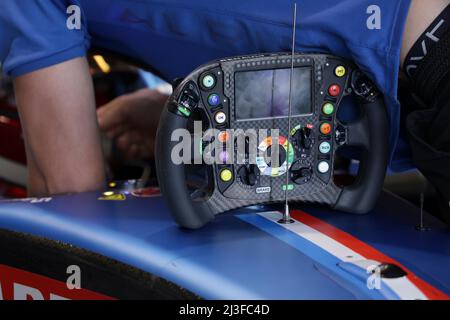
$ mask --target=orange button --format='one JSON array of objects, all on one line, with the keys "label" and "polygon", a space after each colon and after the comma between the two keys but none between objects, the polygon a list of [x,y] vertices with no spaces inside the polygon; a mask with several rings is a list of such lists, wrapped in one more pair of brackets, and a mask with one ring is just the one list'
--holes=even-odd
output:
[{"label": "orange button", "polygon": [[331,130],[331,125],[328,123],[322,123],[320,126],[320,132],[325,135],[326,135],[330,134]]},{"label": "orange button", "polygon": [[224,131],[222,131],[218,134],[218,138],[219,142],[224,143],[225,143],[229,140],[229,136],[228,132]]}]

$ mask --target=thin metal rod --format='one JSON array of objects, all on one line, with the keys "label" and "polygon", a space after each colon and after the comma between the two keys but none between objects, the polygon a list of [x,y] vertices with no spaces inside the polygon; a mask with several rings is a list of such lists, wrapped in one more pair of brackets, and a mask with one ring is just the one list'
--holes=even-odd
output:
[{"label": "thin metal rod", "polygon": [[290,80],[289,96],[288,115],[288,130],[287,137],[288,141],[287,150],[286,167],[287,165],[286,172],[285,197],[285,209],[283,219],[285,223],[290,223],[291,221],[289,206],[289,194],[288,196],[289,190],[290,179],[289,166],[289,156],[291,143],[290,142],[291,123],[292,113],[292,94],[293,88],[294,66],[295,48],[296,32],[297,10],[297,3],[294,3],[293,23],[292,36],[292,48],[291,57]]},{"label": "thin metal rod", "polygon": [[420,223],[417,227],[416,225],[416,230],[423,232],[432,230],[431,229],[431,228],[426,226],[424,222],[424,204],[425,196],[423,192],[420,195]]},{"label": "thin metal rod", "polygon": [[424,227],[423,215],[424,203],[424,195],[423,191],[420,195],[420,228],[423,229]]}]

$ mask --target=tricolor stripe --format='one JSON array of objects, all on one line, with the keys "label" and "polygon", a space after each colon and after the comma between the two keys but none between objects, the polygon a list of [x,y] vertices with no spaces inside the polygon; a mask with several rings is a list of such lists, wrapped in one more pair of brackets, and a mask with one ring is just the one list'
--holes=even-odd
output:
[{"label": "tricolor stripe", "polygon": [[[258,216],[271,224],[269,225],[258,219],[251,219],[248,214],[240,216],[240,218],[268,232],[297,249],[330,270],[331,274],[336,274],[340,278],[361,290],[369,297],[376,299],[390,299],[419,300],[430,299],[436,300],[449,299],[447,295],[418,277],[405,267],[395,260],[389,257],[367,244],[347,233],[323,221],[304,212],[296,210],[292,212],[292,217],[296,221],[292,224],[279,224],[278,221],[281,216],[279,212],[268,212],[258,213]],[[381,290],[370,290],[367,286],[366,282],[369,277],[366,269],[371,266],[376,266],[382,263],[389,263],[397,265],[408,273],[404,277],[393,279],[381,278]],[[280,233],[280,230],[288,230],[297,237],[294,237]]]}]

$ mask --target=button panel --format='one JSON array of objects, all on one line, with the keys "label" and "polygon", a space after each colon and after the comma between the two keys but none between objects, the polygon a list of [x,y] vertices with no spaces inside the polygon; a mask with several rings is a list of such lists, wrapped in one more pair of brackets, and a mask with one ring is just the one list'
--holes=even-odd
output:
[{"label": "button panel", "polygon": [[[286,130],[287,119],[280,118],[236,120],[234,101],[228,101],[228,97],[234,97],[235,72],[272,69],[288,69],[290,65],[290,57],[281,58],[277,55],[273,58],[254,62],[250,60],[231,64],[232,60],[225,60],[225,66],[216,67],[202,72],[195,81],[199,89],[200,102],[203,106],[212,127],[219,130],[215,137],[224,147],[223,151],[218,150],[214,171],[218,189],[227,197],[234,199],[247,199],[254,196],[261,198],[273,196],[286,188],[293,196],[310,192],[312,187],[323,188],[329,183],[332,175],[334,148],[340,145],[334,135],[334,130],[339,126],[335,119],[342,96],[347,93],[346,88],[351,70],[338,59],[320,60],[300,57],[295,59],[295,67],[302,64],[306,67],[311,67],[313,79],[312,95],[313,109],[311,113],[293,117],[290,135],[291,146],[287,147],[288,139],[280,144],[284,156],[278,159],[279,167],[267,160],[267,153],[271,153],[270,142],[257,134],[257,148],[266,150],[262,155],[257,154],[256,159],[250,159],[247,140],[245,145],[244,163],[237,163],[238,152],[234,142],[235,137],[230,129],[279,129],[280,137],[286,137]],[[234,145],[234,150],[224,150],[229,144]],[[286,187],[285,173],[289,175],[289,182]],[[195,106],[195,100],[187,103]],[[189,112],[194,108],[187,108]]]},{"label": "button panel", "polygon": [[197,82],[200,89],[200,97],[205,110],[209,115],[214,127],[217,127],[224,130],[229,127],[229,101],[224,92],[224,73],[220,67],[216,67],[201,74],[200,75]]}]

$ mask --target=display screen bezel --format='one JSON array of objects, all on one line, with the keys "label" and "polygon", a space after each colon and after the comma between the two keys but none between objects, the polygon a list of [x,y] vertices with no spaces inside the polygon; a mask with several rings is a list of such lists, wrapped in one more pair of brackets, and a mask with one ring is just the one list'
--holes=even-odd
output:
[{"label": "display screen bezel", "polygon": [[[240,73],[253,72],[263,71],[280,70],[290,70],[290,67],[284,67],[272,68],[266,68],[250,69],[235,71],[233,76],[234,80],[234,89],[233,87],[234,92],[233,111],[234,121],[239,122],[258,121],[272,119],[287,119],[289,115],[277,116],[266,117],[248,118],[237,118],[236,105],[236,74]],[[307,113],[295,114],[291,114],[291,117],[306,117],[311,116],[315,113],[314,102],[314,96],[315,92],[314,85],[314,74],[313,70],[314,70],[313,66],[309,65],[303,65],[301,66],[294,66],[294,69],[308,69],[310,73],[310,101],[311,109],[310,107],[311,112]]]}]

